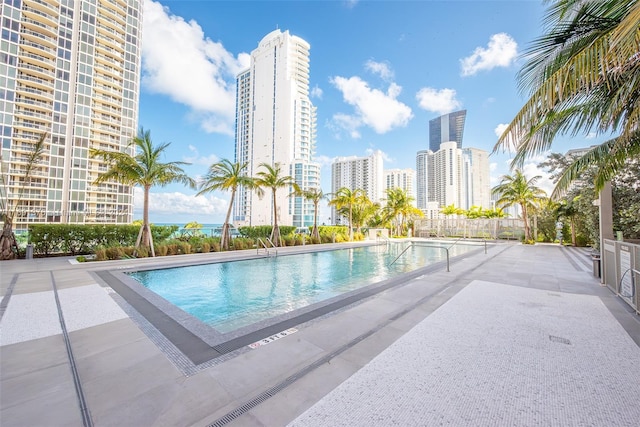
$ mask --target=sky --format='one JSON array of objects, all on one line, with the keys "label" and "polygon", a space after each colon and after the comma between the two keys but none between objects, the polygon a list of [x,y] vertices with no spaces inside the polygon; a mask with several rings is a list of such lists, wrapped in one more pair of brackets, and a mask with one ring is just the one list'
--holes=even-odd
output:
[{"label": "sky", "polygon": [[[498,184],[502,175],[509,173],[510,152],[492,152],[500,133],[524,104],[528,95],[519,90],[517,76],[527,49],[543,32],[544,3],[531,0],[489,1],[425,0],[403,1],[352,0],[290,1],[145,0],[142,42],[142,71],[138,124],[151,132],[153,144],[170,143],[164,161],[183,161],[185,172],[196,179],[206,173],[209,166],[222,159],[234,160],[235,75],[249,66],[249,56],[264,36],[276,29],[301,37],[310,44],[310,89],[312,102],[317,108],[317,136],[315,160],[321,163],[321,182],[324,193],[331,192],[331,162],[335,157],[367,155],[374,150],[382,150],[385,169],[415,168],[416,151],[428,149],[429,120],[459,109],[467,109],[463,146],[487,150],[490,156],[492,186]],[[151,222],[183,224],[192,221],[208,224],[222,223],[229,203],[229,192],[215,192],[195,197],[196,192],[180,185],[153,188],[150,199]],[[551,148],[555,153],[603,142],[592,135],[559,138]],[[545,156],[529,159],[523,169],[527,177],[542,175],[539,186],[550,193],[553,186],[538,165]],[[142,190],[135,189],[134,219],[142,216]],[[329,209],[322,207],[319,222],[329,222]]]}]

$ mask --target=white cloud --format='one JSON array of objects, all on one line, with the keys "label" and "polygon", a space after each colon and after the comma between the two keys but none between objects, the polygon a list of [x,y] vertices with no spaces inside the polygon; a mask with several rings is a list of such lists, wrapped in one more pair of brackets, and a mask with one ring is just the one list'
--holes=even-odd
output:
[{"label": "white cloud", "polygon": [[503,123],[499,124],[495,127],[494,132],[498,138],[501,136],[508,126],[508,124],[501,124]]},{"label": "white cloud", "polygon": [[334,115],[334,120],[339,125],[347,123],[346,129],[352,133],[357,132],[357,128],[363,125],[370,126],[377,134],[383,134],[397,127],[405,127],[413,116],[411,108],[396,99],[401,91],[401,87],[395,83],[391,83],[386,93],[378,89],[371,89],[367,83],[357,76],[346,78],[337,76],[330,80],[335,87],[342,92],[344,101],[355,107],[355,115],[349,116],[342,114]]},{"label": "white cloud", "polygon": [[461,66],[461,76],[468,76],[473,75],[482,70],[490,70],[497,67],[507,67],[513,63],[517,56],[517,44],[511,36],[505,33],[499,33],[491,36],[487,47],[477,47],[471,55],[460,60]]},{"label": "white cloud", "polygon": [[377,62],[372,60],[368,60],[365,64],[365,69],[375,74],[380,76],[383,80],[387,81],[391,81],[394,77],[394,73],[389,64],[385,62]]},{"label": "white cloud", "polygon": [[317,85],[311,89],[310,94],[311,97],[314,98],[322,99],[323,94],[323,90]]},{"label": "white cloud", "polygon": [[337,113],[333,115],[332,120],[328,123],[328,127],[334,132],[334,136],[339,139],[339,134],[341,130],[347,131],[352,139],[358,139],[362,136],[358,130],[358,128],[362,126],[362,120],[355,116],[349,115],[342,113]]},{"label": "white cloud", "polygon": [[439,90],[434,88],[426,87],[421,89],[420,89],[416,95],[419,105],[422,109],[440,114],[445,114],[457,110],[462,106],[461,102],[456,99],[456,90],[447,88]]},{"label": "white cloud", "polygon": [[225,49],[222,43],[213,41],[205,36],[201,27],[194,20],[187,22],[181,17],[171,14],[169,9],[151,0],[145,0],[144,5],[144,21],[142,51],[142,84],[146,90],[168,96],[174,101],[187,106],[199,120],[206,131],[232,135],[235,110],[235,74],[249,66],[249,54],[243,53],[236,57]]},{"label": "white cloud", "polygon": [[318,155],[314,157],[314,161],[320,164],[320,167],[323,168],[331,166],[334,160],[334,158],[324,155]]},{"label": "white cloud", "polygon": [[183,156],[183,161],[189,163],[196,165],[202,165],[208,167],[213,164],[221,160],[215,154],[211,154],[207,156],[201,156],[197,148],[189,143],[188,149],[193,154],[189,156]]},{"label": "white cloud", "polygon": [[[210,216],[225,215],[229,201],[210,195],[197,196],[193,195],[189,195],[179,192],[164,192],[160,193],[152,192],[149,197],[149,208],[150,214],[159,215],[171,214],[212,215]],[[134,213],[142,215],[144,197],[142,188],[136,187],[134,190]]]},{"label": "white cloud", "polygon": [[491,162],[489,166],[490,166],[490,172],[495,172],[497,169],[498,164],[495,162]]}]

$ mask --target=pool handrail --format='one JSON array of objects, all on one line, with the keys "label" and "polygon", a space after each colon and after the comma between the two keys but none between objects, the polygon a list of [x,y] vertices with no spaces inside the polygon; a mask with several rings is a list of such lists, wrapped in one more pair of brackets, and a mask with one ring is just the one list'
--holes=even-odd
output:
[{"label": "pool handrail", "polygon": [[[258,255],[260,250],[260,246],[261,246],[265,249],[267,256],[270,256],[270,249],[267,245],[261,238],[257,238],[256,249],[257,247],[257,253]],[[271,246],[273,248],[275,252],[275,256],[277,256],[277,248],[273,243],[269,237],[265,238],[265,239]]]},{"label": "pool handrail", "polygon": [[[433,247],[435,248],[444,249],[446,252],[446,262],[447,272],[450,272],[450,259],[449,248],[443,246],[427,245],[425,246],[429,247]],[[413,242],[412,240],[411,244],[404,249],[389,265],[390,266],[394,264],[405,252],[411,248],[415,244],[422,243],[424,242]]]},{"label": "pool handrail", "polygon": [[[464,237],[460,237],[453,242],[448,248],[449,249],[457,244],[460,240],[465,239],[465,240],[467,239],[463,236]],[[484,253],[487,254],[487,241],[485,237],[483,237],[482,240],[484,244]]]}]

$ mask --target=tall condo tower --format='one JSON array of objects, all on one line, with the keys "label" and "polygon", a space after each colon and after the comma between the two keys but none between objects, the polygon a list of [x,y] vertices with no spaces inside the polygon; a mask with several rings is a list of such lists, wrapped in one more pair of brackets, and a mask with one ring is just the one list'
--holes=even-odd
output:
[{"label": "tall condo tower", "polygon": [[429,149],[434,152],[438,151],[442,143],[453,141],[457,142],[457,148],[462,148],[462,144],[466,114],[466,109],[446,114],[434,119],[430,120],[429,125]]},{"label": "tall condo tower", "polygon": [[[309,44],[301,38],[276,30],[264,37],[251,55],[250,68],[237,76],[236,112],[236,143],[235,162],[248,163],[247,174],[254,177],[261,169],[260,164],[265,163],[272,166],[279,163],[283,175],[291,175],[302,189],[320,188],[319,164],[313,162],[316,140],[316,110],[309,98]],[[234,223],[238,225],[271,225],[273,213],[272,198],[266,194],[262,199],[248,189],[240,188],[234,206]],[[293,188],[283,188],[278,191],[276,204],[279,223],[288,225],[308,226],[313,224],[313,204],[300,197],[289,197]]]},{"label": "tall condo tower", "polygon": [[441,208],[453,204],[456,208],[467,209],[476,206],[486,209],[491,208],[490,187],[490,170],[487,152],[476,148],[459,149],[455,140],[441,144],[439,150],[435,152],[428,150],[418,151],[416,158],[416,191],[417,207],[425,211]]},{"label": "tall condo tower", "polygon": [[408,168],[406,169],[390,169],[384,170],[384,188],[387,189],[399,188],[405,191],[407,195],[414,199],[413,203],[415,206],[415,194],[414,189],[415,173],[413,169]]},{"label": "tall condo tower", "polygon": [[[378,150],[365,157],[339,157],[335,159],[332,164],[332,193],[335,194],[340,188],[345,187],[353,191],[359,189],[364,191],[372,202],[380,202],[384,197],[384,182],[383,161],[382,152]],[[337,223],[341,220],[337,215],[335,207],[332,207],[332,220]],[[342,221],[342,224],[346,224],[347,222]]]},{"label": "tall condo tower", "polygon": [[[4,0],[2,7],[2,36],[0,50],[0,121],[2,145],[2,187],[0,196],[12,207],[16,207],[15,229],[25,229],[29,223],[126,223],[131,222],[133,212],[133,188],[112,182],[96,186],[91,183],[107,168],[101,160],[89,158],[90,148],[124,151],[137,131],[141,51],[142,0]],[[36,142],[45,136],[45,152],[26,181],[25,176],[28,156],[33,153]]]}]

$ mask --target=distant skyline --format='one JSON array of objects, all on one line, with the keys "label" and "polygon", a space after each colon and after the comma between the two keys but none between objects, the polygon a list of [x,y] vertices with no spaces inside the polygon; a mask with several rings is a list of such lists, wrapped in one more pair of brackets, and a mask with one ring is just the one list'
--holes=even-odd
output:
[{"label": "distant skyline", "polygon": [[[463,146],[492,151],[498,136],[526,100],[526,95],[518,92],[517,73],[523,63],[521,56],[534,39],[542,34],[543,2],[537,1],[189,1],[145,0],[140,115],[140,125],[149,130],[155,143],[171,142],[165,161],[179,160],[193,163],[184,170],[195,178],[204,174],[209,165],[223,158],[234,160],[235,76],[249,66],[249,54],[266,34],[277,28],[302,38],[310,44],[310,77],[311,99],[317,108],[318,130],[316,159],[322,164],[322,190],[331,192],[331,160],[338,156],[365,156],[376,150],[383,151],[384,169],[415,168],[416,152],[429,148],[429,121],[441,115],[461,109],[467,110]],[[185,222],[222,223],[230,194],[221,192],[195,198],[195,192],[176,185],[152,189],[150,204],[152,222]],[[555,142],[552,151],[561,152],[602,142],[604,137],[580,136]],[[491,184],[496,185],[500,176],[508,172],[509,152],[490,155]],[[535,166],[545,158],[541,156],[526,163],[524,170],[529,177],[540,173]],[[141,190],[136,190],[134,218],[141,217]],[[320,222],[328,221],[329,209],[323,207]],[[540,184],[549,191],[552,184],[544,178]]]}]

